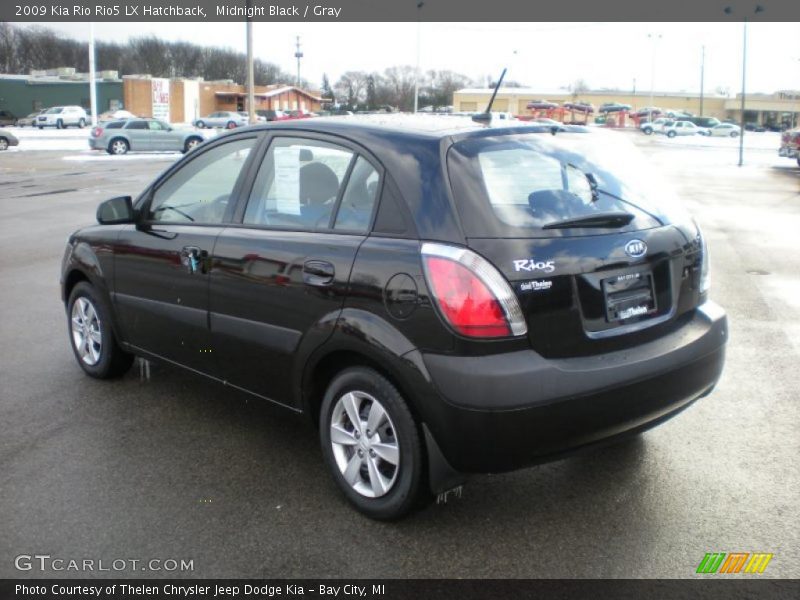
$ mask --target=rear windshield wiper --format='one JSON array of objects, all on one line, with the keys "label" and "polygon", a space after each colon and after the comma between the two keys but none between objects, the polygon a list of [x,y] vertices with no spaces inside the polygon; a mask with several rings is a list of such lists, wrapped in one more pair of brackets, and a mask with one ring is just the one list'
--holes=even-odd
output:
[{"label": "rear windshield wiper", "polygon": [[635,217],[635,215],[627,212],[610,212],[608,213],[602,213],[589,216],[570,218],[545,224],[541,229],[580,228],[601,228],[606,227],[615,228],[622,227],[629,224]]}]

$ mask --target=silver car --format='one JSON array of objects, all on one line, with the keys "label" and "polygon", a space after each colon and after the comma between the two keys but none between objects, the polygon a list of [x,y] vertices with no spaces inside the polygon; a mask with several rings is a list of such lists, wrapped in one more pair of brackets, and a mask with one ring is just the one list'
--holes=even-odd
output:
[{"label": "silver car", "polygon": [[4,129],[0,129],[0,151],[6,150],[11,146],[17,146],[19,143],[18,139],[10,132]]},{"label": "silver car", "polygon": [[89,146],[96,150],[104,150],[113,155],[122,155],[130,151],[167,151],[188,152],[203,141],[203,137],[195,130],[176,129],[164,122],[154,119],[137,119],[118,120],[101,124],[93,129],[89,138]]},{"label": "silver car", "polygon": [[199,128],[205,128],[222,127],[231,129],[248,124],[248,119],[237,112],[229,111],[218,111],[212,113],[205,117],[198,119],[194,124]]}]

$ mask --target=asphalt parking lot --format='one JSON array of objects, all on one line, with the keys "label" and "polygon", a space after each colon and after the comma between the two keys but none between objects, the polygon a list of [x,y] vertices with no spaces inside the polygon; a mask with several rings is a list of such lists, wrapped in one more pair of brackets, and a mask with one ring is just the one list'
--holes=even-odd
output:
[{"label": "asphalt parking lot", "polygon": [[0,360],[0,577],[82,576],[87,573],[16,570],[13,559],[20,554],[45,554],[66,559],[193,559],[194,571],[179,573],[122,571],[121,576],[272,577],[691,577],[706,552],[769,552],[775,555],[762,577],[800,577],[800,184],[796,162],[777,158],[777,148],[748,150],[746,166],[737,169],[735,144],[704,145],[633,134],[635,141],[671,179],[707,234],[711,250],[712,298],[728,310],[731,331],[726,370],[716,391],[671,421],[631,442],[511,474],[473,477],[461,498],[430,507],[398,523],[373,523],[350,508],[324,469],[315,431],[303,419],[167,367],[155,366],[148,381],[134,368],[122,381],[100,382],[85,377],[71,354],[58,284],[60,260],[67,234],[92,221],[99,200],[139,191],[178,155],[130,155],[124,159],[66,151],[24,151],[0,154],[0,246],[2,253]]}]

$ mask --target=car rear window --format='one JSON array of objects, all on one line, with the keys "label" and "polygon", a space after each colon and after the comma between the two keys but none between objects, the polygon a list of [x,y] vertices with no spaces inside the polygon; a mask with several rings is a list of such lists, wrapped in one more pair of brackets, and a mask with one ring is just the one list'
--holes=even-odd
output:
[{"label": "car rear window", "polygon": [[628,225],[612,228],[616,231],[632,231],[656,227],[663,223],[684,221],[687,217],[669,188],[641,157],[636,161],[636,150],[626,149],[624,140],[606,135],[566,132],[553,136],[543,133],[473,138],[468,138],[453,145],[448,153],[447,167],[461,221],[468,237],[550,237],[572,235],[596,235],[606,228],[586,227],[548,228],[555,223],[594,217],[610,213],[630,213],[635,217]]}]

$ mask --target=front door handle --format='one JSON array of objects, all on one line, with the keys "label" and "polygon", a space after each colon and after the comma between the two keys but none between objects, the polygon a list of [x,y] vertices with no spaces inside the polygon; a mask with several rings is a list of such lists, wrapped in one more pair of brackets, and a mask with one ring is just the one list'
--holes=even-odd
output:
[{"label": "front door handle", "polygon": [[304,263],[303,268],[303,279],[304,283],[314,286],[327,286],[333,283],[335,275],[335,270],[334,265],[326,261],[314,260],[309,260]]},{"label": "front door handle", "polygon": [[181,264],[188,269],[189,274],[195,274],[197,273],[206,274],[206,260],[208,256],[208,252],[195,246],[186,246],[181,249],[180,254]]}]

